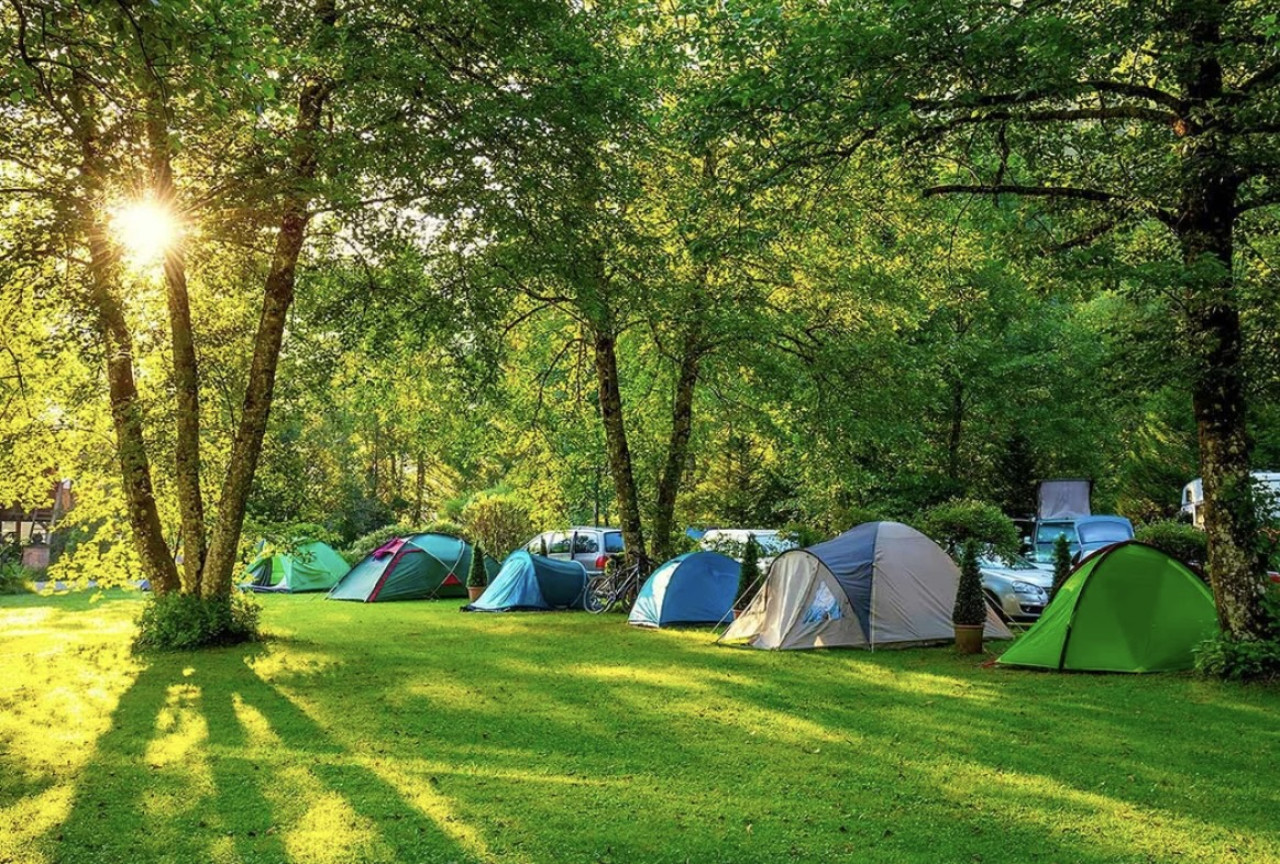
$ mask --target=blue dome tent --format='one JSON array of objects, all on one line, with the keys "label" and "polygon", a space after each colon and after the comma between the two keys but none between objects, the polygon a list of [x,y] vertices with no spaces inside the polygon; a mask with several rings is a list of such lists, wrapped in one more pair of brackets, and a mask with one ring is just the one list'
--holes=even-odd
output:
[{"label": "blue dome tent", "polygon": [[574,609],[584,609],[588,575],[582,565],[575,561],[563,561],[532,554],[525,550],[517,550],[508,557],[481,597],[463,608],[464,611],[485,611],[490,612]]},{"label": "blue dome tent", "polygon": [[713,625],[732,619],[732,605],[737,594],[741,565],[727,556],[713,551],[698,551],[684,554],[665,562],[645,582],[630,613],[629,624],[654,628],[676,625]]}]

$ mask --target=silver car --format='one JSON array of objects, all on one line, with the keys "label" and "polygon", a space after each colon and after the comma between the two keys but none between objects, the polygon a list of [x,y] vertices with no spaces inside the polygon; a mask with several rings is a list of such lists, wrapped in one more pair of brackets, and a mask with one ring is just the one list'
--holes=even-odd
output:
[{"label": "silver car", "polygon": [[608,559],[621,556],[624,551],[623,537],[620,529],[608,527],[576,526],[565,530],[544,532],[531,539],[524,548],[532,554],[541,554],[545,544],[546,556],[560,560],[573,560],[579,562],[587,571],[589,575],[596,575],[602,572]]},{"label": "silver car", "polygon": [[1053,571],[1043,569],[1020,557],[1008,562],[1002,559],[984,557],[979,560],[983,589],[1005,620],[1032,621],[1039,618],[1048,602],[1053,582]]}]

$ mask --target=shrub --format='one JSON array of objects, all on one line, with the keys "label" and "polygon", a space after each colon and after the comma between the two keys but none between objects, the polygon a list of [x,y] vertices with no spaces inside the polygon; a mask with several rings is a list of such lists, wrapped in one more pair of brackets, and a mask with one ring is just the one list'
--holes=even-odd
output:
[{"label": "shrub", "polygon": [[527,505],[511,494],[479,494],[462,510],[462,520],[475,541],[491,551],[497,557],[504,557],[526,540],[533,530]]},{"label": "shrub", "polygon": [[171,593],[164,595],[153,595],[148,598],[139,619],[139,631],[134,643],[135,650],[171,651],[195,649],[205,647],[235,644],[257,640],[260,606],[248,595],[238,594],[223,598],[208,599],[195,595]]},{"label": "shrub", "polygon": [[1197,672],[1204,676],[1236,681],[1280,681],[1280,640],[1237,640],[1222,633],[1202,643],[1195,650],[1195,664]]},{"label": "shrub", "polygon": [[546,536],[543,535],[539,537],[540,549],[539,554],[543,557],[548,557],[548,550]]},{"label": "shrub", "polygon": [[986,602],[983,592],[981,576],[978,560],[978,542],[971,538],[964,542],[961,560],[961,570],[953,614],[953,624],[960,626],[979,626],[985,623],[987,615]]},{"label": "shrub", "polygon": [[738,608],[744,608],[749,604],[755,593],[754,589],[760,577],[758,564],[759,560],[759,548],[753,535],[748,535],[742,554],[740,569],[737,604]]},{"label": "shrub", "polygon": [[992,554],[1011,559],[1018,554],[1021,544],[1017,529],[1012,520],[1003,514],[996,506],[969,499],[955,499],[927,510],[920,519],[920,530],[954,556],[969,539],[989,548]]},{"label": "shrub", "polygon": [[484,566],[485,553],[481,545],[477,544],[473,546],[470,566],[467,579],[467,587],[482,588],[487,586],[487,572]]},{"label": "shrub", "polygon": [[389,525],[375,530],[358,538],[349,546],[341,552],[345,560],[350,564],[354,565],[374,551],[393,539],[410,534],[419,532],[406,526],[400,525]]},{"label": "shrub", "polygon": [[1072,556],[1069,542],[1064,532],[1055,539],[1053,555],[1054,575],[1049,598],[1052,600],[1067,580],[1072,570]]},{"label": "shrub", "polygon": [[29,589],[28,582],[32,576],[31,572],[21,565],[20,561],[6,560],[8,561],[0,561],[0,595],[26,593]]},{"label": "shrub", "polygon": [[1189,524],[1169,520],[1149,523],[1135,531],[1135,539],[1155,547],[1187,564],[1202,565],[1207,561],[1207,536],[1205,532]]}]

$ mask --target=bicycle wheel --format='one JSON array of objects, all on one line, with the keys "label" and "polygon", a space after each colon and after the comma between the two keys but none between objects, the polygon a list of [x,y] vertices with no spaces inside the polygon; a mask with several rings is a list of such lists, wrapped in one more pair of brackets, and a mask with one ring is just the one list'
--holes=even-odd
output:
[{"label": "bicycle wheel", "polygon": [[607,576],[601,575],[589,578],[585,591],[584,602],[585,609],[595,615],[606,611],[613,603],[612,588],[612,580]]}]

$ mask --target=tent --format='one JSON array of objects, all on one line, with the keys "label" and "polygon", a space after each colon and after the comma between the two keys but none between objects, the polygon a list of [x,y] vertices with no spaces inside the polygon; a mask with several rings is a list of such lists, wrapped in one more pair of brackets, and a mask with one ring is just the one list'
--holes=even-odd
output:
[{"label": "tent", "polygon": [[[952,615],[959,579],[959,569],[949,556],[929,538],[909,526],[894,522],[875,522],[862,524],[827,542],[781,554],[774,560],[760,590],[740,617],[725,632],[719,641],[770,649],[794,649],[845,646],[874,648],[887,645],[948,641],[954,638]],[[991,638],[1011,638],[1011,634],[990,607],[984,633]]]},{"label": "tent", "polygon": [[1068,519],[1091,515],[1091,506],[1090,502],[1092,483],[1086,479],[1061,479],[1042,481],[1039,486],[1037,516],[1041,520]]},{"label": "tent", "polygon": [[[467,596],[465,583],[471,564],[472,546],[464,540],[446,534],[426,533],[391,540],[356,564],[328,595],[329,599],[373,602]],[[497,563],[486,557],[485,569],[491,576],[497,569]]]},{"label": "tent", "polygon": [[260,554],[248,567],[249,579],[242,583],[243,590],[258,592],[294,593],[330,590],[350,568],[346,561],[330,546],[322,542],[311,542],[299,546],[291,553]]},{"label": "tent", "polygon": [[641,588],[630,614],[629,623],[639,626],[656,627],[675,625],[717,624],[731,619],[733,602],[737,594],[741,565],[728,556],[713,551],[698,551],[684,554],[665,562],[648,579]]},{"label": "tent", "polygon": [[1217,632],[1217,616],[1212,596],[1205,584],[1185,565],[1161,551],[1136,541],[1112,545],[1082,562],[1068,578],[1035,625],[999,658],[999,664],[1061,670],[1127,672],[1173,671],[1193,667],[1192,647]]},{"label": "tent", "polygon": [[571,609],[584,609],[588,575],[583,566],[575,561],[564,561],[533,554],[523,549],[512,553],[506,560],[481,597],[467,606],[463,607],[464,611],[486,611],[490,612]]}]

